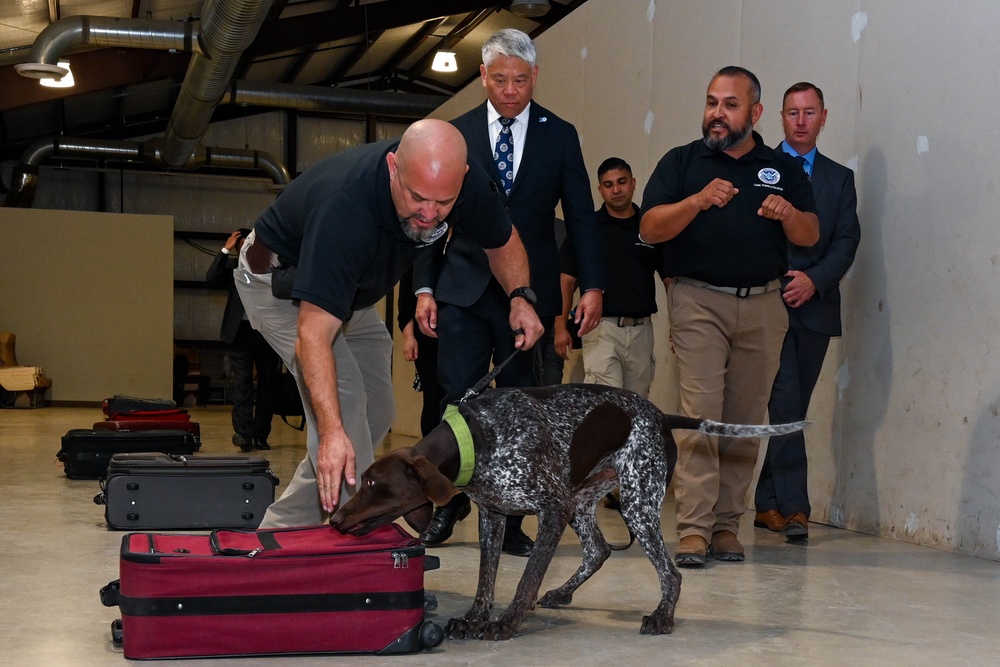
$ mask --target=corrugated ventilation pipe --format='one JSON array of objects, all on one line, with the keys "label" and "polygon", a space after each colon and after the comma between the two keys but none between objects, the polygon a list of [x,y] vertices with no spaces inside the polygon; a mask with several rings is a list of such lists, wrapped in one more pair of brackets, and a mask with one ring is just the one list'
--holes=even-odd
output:
[{"label": "corrugated ventilation pipe", "polygon": [[14,170],[5,205],[30,208],[37,186],[40,161],[53,155],[109,157],[183,169],[195,169],[206,165],[261,170],[280,186],[291,181],[287,168],[274,156],[264,151],[204,147],[200,143],[216,105],[226,103],[312,111],[336,111],[348,113],[376,113],[409,117],[424,117],[442,104],[439,96],[282,84],[228,83],[242,53],[254,39],[271,0],[207,0],[201,23],[75,16],[57,20],[40,33],[31,49],[30,62],[14,66],[21,75],[36,78],[59,76],[65,73],[57,64],[60,56],[73,45],[86,44],[95,46],[190,51],[194,54],[164,136],[141,143],[131,142],[53,138],[38,141],[23,152],[20,165]]}]

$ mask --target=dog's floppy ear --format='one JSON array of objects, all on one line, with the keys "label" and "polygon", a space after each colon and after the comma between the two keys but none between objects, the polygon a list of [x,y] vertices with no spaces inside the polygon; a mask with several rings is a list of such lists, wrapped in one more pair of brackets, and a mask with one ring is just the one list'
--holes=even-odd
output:
[{"label": "dog's floppy ear", "polygon": [[409,460],[412,469],[420,481],[422,487],[428,499],[438,506],[444,505],[461,491],[446,477],[442,474],[436,466],[423,456],[415,456]]},{"label": "dog's floppy ear", "polygon": [[433,503],[427,502],[402,516],[408,525],[420,534],[426,531],[433,514]]}]

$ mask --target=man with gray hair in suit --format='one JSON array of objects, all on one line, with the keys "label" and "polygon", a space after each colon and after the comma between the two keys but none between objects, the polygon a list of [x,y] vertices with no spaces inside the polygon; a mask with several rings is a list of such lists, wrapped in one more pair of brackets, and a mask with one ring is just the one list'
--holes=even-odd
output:
[{"label": "man with gray hair in suit", "polygon": [[[470,161],[478,163],[490,176],[528,255],[531,282],[508,292],[490,275],[483,251],[457,228],[444,254],[428,274],[415,277],[415,287],[433,289],[418,296],[417,321],[426,335],[439,337],[439,379],[445,391],[444,405],[460,399],[489,369],[491,362],[498,364],[513,353],[515,339],[508,324],[509,312],[532,306],[547,329],[538,349],[551,345],[555,319],[563,311],[554,212],[561,203],[568,239],[578,261],[582,297],[576,313],[584,334],[593,329],[601,318],[604,270],[590,186],[576,128],[532,100],[538,73],[535,44],[521,30],[503,29],[491,36],[482,47],[481,78],[488,100],[453,121],[467,141]],[[462,493],[437,511],[422,539],[428,546],[446,542],[456,521],[469,514],[469,499]],[[497,377],[497,386],[530,387],[536,384],[533,355],[516,355]],[[533,543],[520,528],[521,517],[509,517],[502,549],[510,555],[529,556]]]}]

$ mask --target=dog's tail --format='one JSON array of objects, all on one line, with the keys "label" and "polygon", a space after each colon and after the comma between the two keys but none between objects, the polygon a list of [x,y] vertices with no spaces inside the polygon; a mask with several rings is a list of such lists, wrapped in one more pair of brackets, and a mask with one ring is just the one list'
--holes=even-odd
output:
[{"label": "dog's tail", "polygon": [[811,422],[803,421],[782,424],[758,425],[731,424],[674,415],[668,415],[665,421],[669,429],[682,429],[695,430],[710,435],[716,435],[734,438],[756,438],[787,434],[802,430]]}]

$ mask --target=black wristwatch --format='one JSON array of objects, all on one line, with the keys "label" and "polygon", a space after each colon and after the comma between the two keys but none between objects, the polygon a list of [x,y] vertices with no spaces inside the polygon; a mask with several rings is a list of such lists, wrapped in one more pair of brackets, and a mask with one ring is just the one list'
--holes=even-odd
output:
[{"label": "black wristwatch", "polygon": [[524,298],[528,303],[534,306],[537,302],[537,296],[531,287],[525,286],[514,289],[508,297],[512,300],[518,297]]}]

